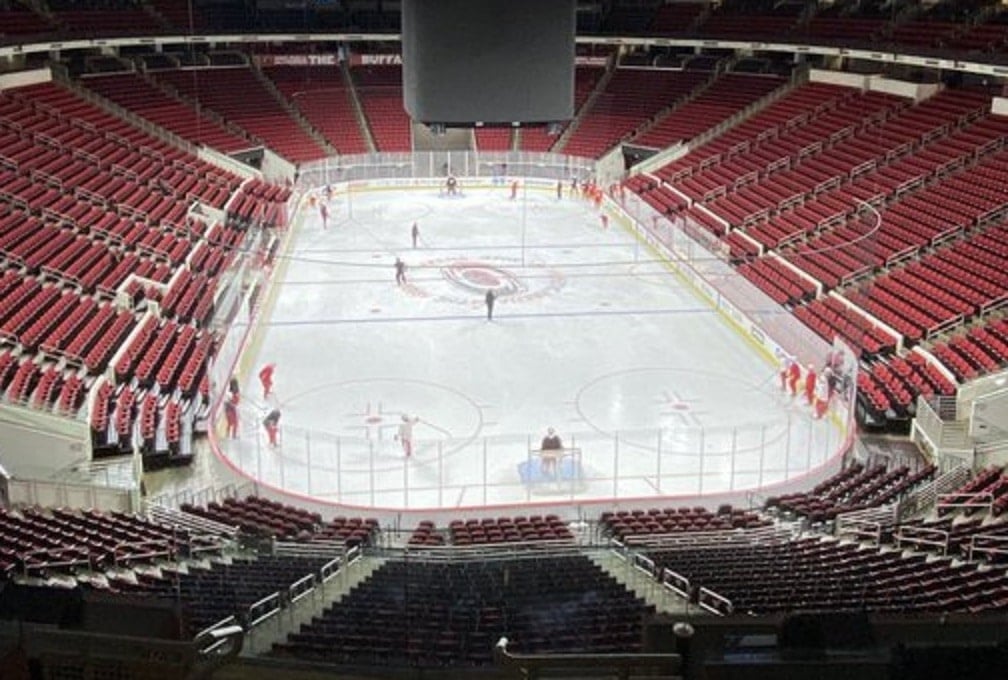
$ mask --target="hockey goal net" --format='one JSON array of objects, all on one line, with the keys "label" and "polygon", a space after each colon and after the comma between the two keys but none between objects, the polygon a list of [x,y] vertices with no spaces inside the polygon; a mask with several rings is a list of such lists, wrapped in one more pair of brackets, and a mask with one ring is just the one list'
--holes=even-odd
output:
[{"label": "hockey goal net", "polygon": [[442,196],[452,196],[461,195],[461,184],[458,179],[458,178],[453,175],[449,175],[441,184],[439,190],[439,194]]}]

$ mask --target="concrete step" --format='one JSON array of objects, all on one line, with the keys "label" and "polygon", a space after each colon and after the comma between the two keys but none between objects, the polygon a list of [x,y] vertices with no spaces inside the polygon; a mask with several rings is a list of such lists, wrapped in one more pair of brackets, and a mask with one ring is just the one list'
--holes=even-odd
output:
[{"label": "concrete step", "polygon": [[592,552],[589,557],[597,565],[659,612],[674,614],[687,614],[687,604],[686,600],[669,590],[640,570],[633,568],[629,561],[623,560],[611,550]]},{"label": "concrete step", "polygon": [[268,652],[274,643],[284,641],[290,633],[299,631],[301,626],[309,622],[333,604],[339,602],[351,589],[367,580],[379,568],[386,562],[385,558],[364,556],[342,569],[328,581],[322,584],[318,584],[312,593],[282,609],[271,618],[246,633],[245,643],[242,651],[242,656],[254,656]]}]

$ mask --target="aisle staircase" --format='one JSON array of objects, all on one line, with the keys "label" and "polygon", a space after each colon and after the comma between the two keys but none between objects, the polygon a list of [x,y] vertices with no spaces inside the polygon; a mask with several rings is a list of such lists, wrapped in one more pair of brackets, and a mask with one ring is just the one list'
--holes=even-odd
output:
[{"label": "aisle staircase", "polygon": [[[289,605],[274,616],[248,631],[242,652],[242,656],[255,656],[268,652],[274,643],[283,642],[289,634],[299,632],[302,625],[310,622],[312,618],[321,615],[323,611],[338,602],[353,589],[368,580],[374,572],[386,562],[384,558],[361,555],[340,569],[327,580],[316,584],[314,590]],[[310,544],[306,544],[304,548],[310,548]]]},{"label": "aisle staircase", "polygon": [[363,109],[363,106],[358,93],[347,62],[343,62],[340,67],[347,89],[349,93],[359,127],[370,153],[376,153],[378,150],[373,134]]},{"label": "aisle staircase", "polygon": [[605,91],[616,70],[618,62],[618,57],[613,57],[607,66],[604,74],[597,81],[593,90],[563,131],[557,138],[549,150],[555,153],[562,153],[566,144],[577,128],[587,112],[592,108],[597,100]]},{"label": "aisle staircase", "polygon": [[661,613],[687,613],[688,603],[684,599],[653,579],[650,575],[634,567],[628,555],[621,555],[613,550],[601,550],[588,554],[591,560],[613,578]]},{"label": "aisle staircase", "polygon": [[330,155],[337,155],[338,151],[311,123],[302,113],[299,109],[290,102],[257,64],[251,63],[250,67],[255,76],[264,87],[299,126],[305,132]]}]

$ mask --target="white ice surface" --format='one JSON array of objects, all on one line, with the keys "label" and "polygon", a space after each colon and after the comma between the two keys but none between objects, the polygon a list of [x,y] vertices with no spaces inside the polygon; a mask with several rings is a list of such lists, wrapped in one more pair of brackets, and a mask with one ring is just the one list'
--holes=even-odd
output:
[{"label": "white ice surface", "polygon": [[[246,473],[274,486],[327,501],[368,506],[422,508],[709,493],[752,488],[799,475],[832,456],[840,445],[841,433],[829,422],[813,420],[806,405],[780,393],[774,368],[740,334],[614,218],[604,231],[597,212],[584,201],[531,190],[512,201],[503,189],[471,190],[460,197],[443,197],[429,189],[344,194],[331,200],[326,229],[316,208],[307,207],[277,271],[276,289],[250,346],[239,439],[221,442],[222,453]],[[518,470],[549,425],[555,427],[567,445],[580,448],[584,479],[523,485]],[[393,435],[403,413],[418,417],[415,455],[407,461]],[[282,411],[282,445],[271,450],[259,421],[271,405]],[[264,363],[276,363],[274,404],[265,404],[255,373]],[[501,291],[492,322],[486,321],[484,291],[490,285]],[[393,263],[398,255],[408,264],[407,286],[396,286]],[[417,249],[410,247],[410,227],[415,220],[422,235]]]}]

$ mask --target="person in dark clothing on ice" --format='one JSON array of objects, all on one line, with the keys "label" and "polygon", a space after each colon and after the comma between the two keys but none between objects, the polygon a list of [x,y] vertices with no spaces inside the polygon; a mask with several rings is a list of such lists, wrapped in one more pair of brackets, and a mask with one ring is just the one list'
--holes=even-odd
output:
[{"label": "person in dark clothing on ice", "polygon": [[397,256],[395,263],[395,280],[398,285],[402,285],[406,284],[406,279],[405,275],[406,267],[405,263],[399,258]]},{"label": "person in dark clothing on ice", "polygon": [[485,298],[486,307],[487,311],[487,321],[492,321],[494,306],[496,298],[496,294],[492,288],[487,290]]}]

